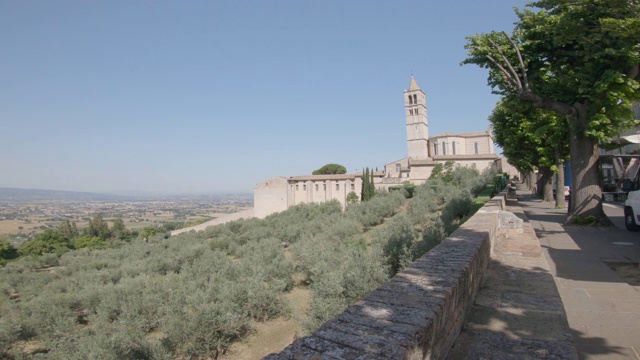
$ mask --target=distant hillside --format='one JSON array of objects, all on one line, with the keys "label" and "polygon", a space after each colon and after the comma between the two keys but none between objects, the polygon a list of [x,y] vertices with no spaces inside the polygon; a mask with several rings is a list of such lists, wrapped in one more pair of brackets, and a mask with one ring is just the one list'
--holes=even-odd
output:
[{"label": "distant hillside", "polygon": [[111,194],[103,194],[84,192],[61,191],[55,190],[33,189],[7,188],[0,187],[0,201],[11,201],[15,202],[32,201],[55,200],[80,201],[101,201],[124,200],[129,198],[124,196]]}]

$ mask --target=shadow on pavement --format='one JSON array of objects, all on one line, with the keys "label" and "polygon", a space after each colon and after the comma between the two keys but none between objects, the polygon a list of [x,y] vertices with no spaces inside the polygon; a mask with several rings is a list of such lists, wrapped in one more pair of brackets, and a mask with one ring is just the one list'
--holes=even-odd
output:
[{"label": "shadow on pavement", "polygon": [[553,204],[544,203],[537,195],[518,195],[519,204],[527,216],[534,229],[544,251],[568,318],[573,338],[581,359],[639,359],[640,339],[638,328],[640,321],[640,287],[633,287],[607,266],[604,262],[638,262],[640,258],[640,233],[629,232],[624,228],[623,207],[616,204],[605,206],[606,213],[616,226],[606,227],[571,225],[565,224],[567,216],[564,211],[553,208]]}]

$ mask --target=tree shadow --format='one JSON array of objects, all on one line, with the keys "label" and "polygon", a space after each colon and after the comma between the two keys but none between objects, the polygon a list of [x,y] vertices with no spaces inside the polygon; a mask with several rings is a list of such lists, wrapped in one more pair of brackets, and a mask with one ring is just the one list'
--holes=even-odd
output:
[{"label": "tree shadow", "polygon": [[[588,336],[585,332],[569,327],[564,308],[553,278],[546,268],[534,266],[528,269],[511,266],[497,259],[493,259],[467,321],[447,359],[451,360],[460,359],[575,359],[576,355],[582,359],[594,356],[613,355],[624,355],[624,348],[610,346],[605,338],[594,336]],[[574,344],[589,343],[589,347],[574,347]]]},{"label": "tree shadow", "polygon": [[608,216],[615,226],[585,226],[565,223],[567,215],[556,213],[551,204],[546,204],[539,199],[531,196],[522,196],[519,204],[531,222],[536,233],[560,293],[572,324],[571,330],[580,358],[600,357],[606,354],[617,354],[633,359],[637,358],[631,347],[637,344],[629,334],[637,332],[637,315],[633,321],[636,311],[624,310],[632,307],[640,301],[640,293],[608,267],[604,262],[637,262],[640,257],[640,240],[637,233],[628,232],[624,229],[623,208],[618,206],[605,207]]}]

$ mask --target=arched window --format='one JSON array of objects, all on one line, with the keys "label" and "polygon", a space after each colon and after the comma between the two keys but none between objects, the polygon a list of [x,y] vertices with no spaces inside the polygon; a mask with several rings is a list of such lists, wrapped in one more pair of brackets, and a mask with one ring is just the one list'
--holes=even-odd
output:
[{"label": "arched window", "polygon": [[442,145],[442,155],[446,155],[446,142],[443,142]]},{"label": "arched window", "polygon": [[475,154],[478,154],[478,144],[476,141],[474,144],[474,148]]},{"label": "arched window", "polygon": [[454,142],[452,142],[452,155],[456,155],[456,143]]},{"label": "arched window", "polygon": [[413,96],[413,100],[416,105],[417,103],[417,96],[415,93]]},{"label": "arched window", "polygon": [[434,143],[433,145],[434,151],[434,155],[438,155],[437,147],[437,143]]},{"label": "arched window", "polygon": [[409,104],[413,104],[412,96],[410,95],[409,94],[408,101],[409,99]]}]

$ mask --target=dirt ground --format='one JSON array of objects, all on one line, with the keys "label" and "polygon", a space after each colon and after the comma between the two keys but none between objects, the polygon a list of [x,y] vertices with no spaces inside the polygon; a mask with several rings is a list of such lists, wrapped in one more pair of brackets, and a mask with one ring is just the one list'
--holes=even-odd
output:
[{"label": "dirt ground", "polygon": [[616,263],[608,262],[605,264],[612,269],[624,280],[631,285],[636,286],[640,286],[640,268],[638,263]]},{"label": "dirt ground", "polygon": [[[234,343],[220,359],[223,360],[250,360],[259,359],[271,353],[279,352],[291,343],[298,337],[303,335],[303,329],[301,323],[301,319],[295,315],[287,319],[278,319],[261,323],[255,324],[255,331],[242,341],[237,343]],[[311,298],[310,290],[308,288],[296,287],[287,295],[292,314],[300,314],[301,317],[308,312]]]}]

